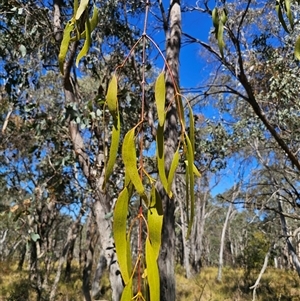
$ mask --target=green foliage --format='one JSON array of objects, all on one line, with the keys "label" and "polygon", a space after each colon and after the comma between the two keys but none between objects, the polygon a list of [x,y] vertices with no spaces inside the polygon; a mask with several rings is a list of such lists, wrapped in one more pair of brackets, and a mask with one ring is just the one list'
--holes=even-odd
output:
[{"label": "green foliage", "polygon": [[226,24],[228,17],[227,18],[228,13],[226,8],[224,8],[220,10],[218,8],[214,8],[212,12],[212,19],[215,33],[215,37],[218,43],[219,48],[221,56],[224,57],[224,51],[225,43],[223,39],[224,25]]}]

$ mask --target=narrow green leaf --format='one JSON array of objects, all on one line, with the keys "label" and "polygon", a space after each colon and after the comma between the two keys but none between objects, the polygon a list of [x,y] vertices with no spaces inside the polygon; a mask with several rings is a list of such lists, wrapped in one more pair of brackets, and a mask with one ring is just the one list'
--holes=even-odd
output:
[{"label": "narrow green leaf", "polygon": [[86,37],[83,47],[79,53],[76,60],[76,65],[78,68],[78,66],[80,59],[87,55],[88,52],[91,44],[91,31],[90,22],[88,18],[87,19],[85,23]]},{"label": "narrow green leaf", "polygon": [[160,126],[163,127],[165,120],[165,100],[166,96],[165,81],[164,72],[162,72],[158,77],[155,84],[155,99],[157,110],[158,117],[159,123]]},{"label": "narrow green leaf", "polygon": [[216,8],[215,7],[212,11],[212,16],[213,26],[214,26],[216,31],[218,31],[219,22],[218,9]]},{"label": "narrow green leaf", "polygon": [[296,59],[300,60],[300,35],[297,39],[297,40],[295,44],[295,49],[294,51]]},{"label": "narrow green leaf", "polygon": [[78,0],[74,0],[73,8],[74,12],[74,15],[76,15],[79,5],[79,4]]},{"label": "narrow green leaf", "polygon": [[157,154],[157,163],[160,180],[163,186],[166,191],[168,190],[168,183],[165,171],[165,167],[164,150],[164,130],[163,126],[158,125],[156,138]]},{"label": "narrow green leaf", "polygon": [[167,192],[170,198],[172,195],[172,191],[171,193],[173,178],[174,180],[175,173],[178,166],[179,160],[179,151],[178,148],[174,154],[172,162],[170,168],[168,176],[168,188]]},{"label": "narrow green leaf", "polygon": [[189,111],[189,126],[190,124],[189,136],[191,141],[193,152],[195,152],[195,132],[194,119],[194,115],[191,107],[189,106],[188,105]]},{"label": "narrow green leaf", "polygon": [[112,116],[114,116],[117,109],[117,94],[118,90],[117,83],[117,79],[116,75],[113,75],[108,87],[106,98],[107,105],[110,112]]},{"label": "narrow green leaf", "polygon": [[132,290],[132,279],[131,277],[129,281],[126,285],[122,293],[121,301],[131,301],[133,297]]},{"label": "narrow green leaf", "polygon": [[[201,177],[201,175],[196,166],[195,165],[194,163],[193,166],[193,172],[195,176],[200,177]],[[188,166],[188,161],[187,160],[183,161],[185,162],[186,166]]]},{"label": "narrow green leaf", "polygon": [[283,27],[286,32],[289,33],[289,31],[285,22],[284,19],[282,12],[281,1],[283,0],[277,0],[276,3],[276,9],[278,16],[279,20]]},{"label": "narrow green leaf", "polygon": [[292,13],[291,8],[290,1],[288,0],[284,0],[286,12],[290,25],[293,30],[294,26],[294,22]]},{"label": "narrow green leaf", "polygon": [[194,165],[194,155],[191,143],[189,138],[187,134],[185,134],[186,141],[187,147],[187,154],[188,166],[187,166],[189,177],[190,200],[190,218],[188,227],[188,231],[187,235],[189,236],[191,231],[192,226],[194,217],[195,196],[194,195],[194,173],[193,169]]},{"label": "narrow green leaf", "polygon": [[126,224],[128,211],[128,207],[129,199],[127,187],[125,187],[120,193],[116,203],[114,211],[113,230],[113,236],[114,234],[116,252],[121,273],[123,279],[126,285],[129,281],[130,277],[128,270],[127,242],[126,235]]},{"label": "narrow green leaf", "polygon": [[135,142],[134,136],[135,132],[135,128],[133,128],[126,134],[123,142],[122,149],[122,155],[125,167],[125,173],[127,173],[133,184],[136,190],[141,196],[145,196],[145,190],[141,179],[140,178],[136,164],[137,164],[137,159],[136,155]]},{"label": "narrow green leaf", "polygon": [[64,74],[64,63],[65,59],[68,49],[70,41],[70,35],[71,33],[74,29],[74,23],[71,21],[69,21],[66,25],[65,29],[64,30],[62,42],[61,41],[59,56],[58,55],[59,66],[61,73]]},{"label": "narrow green leaf", "polygon": [[159,194],[154,186],[153,185],[151,192],[151,197],[150,206],[148,209],[148,219],[149,239],[150,239],[153,250],[154,255],[157,260],[158,257],[161,244],[161,235],[163,219],[163,215],[162,202],[160,197]]},{"label": "narrow green leaf", "polygon": [[145,249],[146,257],[147,275],[149,287],[150,297],[150,301],[159,301],[160,299],[160,287],[159,272],[156,257],[156,255],[153,250],[152,246],[148,237],[146,239],[146,247]]},{"label": "narrow green leaf", "polygon": [[220,52],[221,56],[224,57],[224,51],[223,51],[225,44],[223,39],[223,35],[224,27],[222,21],[221,23],[220,21],[217,35],[217,39]]},{"label": "narrow green leaf", "polygon": [[222,10],[221,17],[220,19],[223,24],[224,25],[225,25],[228,19],[228,13],[226,8],[225,8]]},{"label": "narrow green leaf", "polygon": [[113,171],[113,170],[116,160],[118,152],[120,136],[120,131],[121,133],[120,126],[120,116],[118,111],[116,114],[116,118],[113,125],[112,132],[111,143],[109,153],[109,157],[106,168],[105,175],[105,179],[103,184],[103,188],[104,188],[107,182]]},{"label": "narrow green leaf", "polygon": [[98,16],[99,12],[97,7],[94,4],[93,10],[93,14],[91,20],[90,18],[91,32],[95,29],[98,24],[99,20],[98,21]]},{"label": "narrow green leaf", "polygon": [[79,20],[84,11],[86,10],[89,2],[89,0],[81,0],[80,4],[76,12],[75,19],[78,20]]}]

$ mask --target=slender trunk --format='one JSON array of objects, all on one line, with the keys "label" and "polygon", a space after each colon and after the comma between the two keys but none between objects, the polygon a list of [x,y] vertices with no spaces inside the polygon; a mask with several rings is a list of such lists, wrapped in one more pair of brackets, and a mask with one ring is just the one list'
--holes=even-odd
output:
[{"label": "slender trunk", "polygon": [[289,257],[290,255],[293,265],[297,272],[299,277],[300,277],[300,262],[293,245],[290,237],[288,234],[288,230],[286,219],[284,215],[283,213],[282,215],[283,210],[282,206],[282,202],[279,198],[278,202],[278,206],[280,214],[280,218],[282,229],[283,234],[286,238],[286,241]]},{"label": "slender trunk", "polygon": [[255,301],[256,299],[256,290],[259,285],[261,279],[267,267],[268,263],[269,257],[274,246],[274,242],[270,247],[267,253],[266,254],[264,259],[264,263],[261,270],[259,275],[254,285],[249,288],[252,289],[253,289],[253,296],[252,301]]},{"label": "slender trunk", "polygon": [[219,258],[218,273],[217,277],[217,281],[221,282],[222,280],[222,276],[223,260],[223,256],[225,240],[225,236],[227,227],[228,226],[229,218],[233,208],[233,204],[232,201],[229,205],[225,220],[222,230],[220,247]]},{"label": "slender trunk", "polygon": [[182,239],[183,259],[183,265],[185,269],[186,274],[186,278],[191,278],[191,270],[189,261],[190,253],[190,244],[186,237],[187,235],[187,224],[185,220],[185,213],[183,207],[182,201],[180,200],[177,202],[179,203],[181,220],[181,229]]},{"label": "slender trunk", "polygon": [[72,240],[68,251],[66,264],[65,271],[65,282],[70,282],[71,278],[72,263],[74,250],[76,239]]},{"label": "slender trunk", "polygon": [[[165,155],[166,171],[168,173],[178,142],[178,122],[177,111],[175,101],[176,96],[174,84],[179,87],[179,55],[181,43],[181,14],[180,1],[176,0],[171,0],[169,14],[169,31],[166,38],[166,59],[172,75],[166,69],[166,106],[168,109],[166,116],[165,131]],[[175,219],[174,215],[175,207],[175,201],[169,198],[163,189],[159,189],[164,209],[164,214],[162,234],[161,252],[158,260],[160,271],[160,301],[171,301],[175,300],[175,262],[174,258],[175,242]]]}]

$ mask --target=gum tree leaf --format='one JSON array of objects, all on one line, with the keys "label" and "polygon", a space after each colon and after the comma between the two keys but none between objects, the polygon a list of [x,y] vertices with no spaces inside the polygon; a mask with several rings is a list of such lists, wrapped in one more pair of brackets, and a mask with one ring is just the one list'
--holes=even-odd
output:
[{"label": "gum tree leaf", "polygon": [[59,57],[58,55],[59,66],[61,73],[64,74],[64,63],[65,59],[68,49],[70,41],[70,35],[71,33],[74,29],[74,23],[71,21],[69,21],[66,25],[65,29],[64,30],[63,37],[60,48]]},{"label": "gum tree leaf", "polygon": [[165,171],[165,167],[164,148],[164,135],[163,130],[164,132],[163,126],[158,125],[156,138],[157,152],[157,163],[160,180],[163,186],[166,191],[168,190],[168,182]]},{"label": "gum tree leaf", "polygon": [[164,73],[162,71],[158,77],[155,84],[155,99],[157,110],[158,117],[159,123],[160,126],[163,127],[165,120],[165,100],[166,96],[165,81]]},{"label": "gum tree leaf", "polygon": [[80,4],[76,12],[75,19],[78,20],[79,20],[84,11],[86,10],[89,2],[89,0],[81,0],[80,3]]},{"label": "gum tree leaf", "polygon": [[132,128],[125,136],[122,147],[122,155],[125,167],[125,173],[127,173],[133,184],[136,190],[139,194],[140,195],[144,197],[145,195],[145,190],[137,168],[137,161],[135,145],[135,139],[134,135],[135,133],[135,128]]},{"label": "gum tree leaf", "polygon": [[295,46],[295,50],[294,51],[295,56],[299,61],[300,59],[300,35],[297,39]]},{"label": "gum tree leaf", "polygon": [[131,277],[129,281],[126,285],[122,293],[121,301],[131,301],[133,296],[132,293],[132,279]]},{"label": "gum tree leaf", "polygon": [[108,108],[112,116],[114,117],[115,114],[117,109],[117,94],[118,90],[117,83],[117,79],[116,75],[113,75],[108,87],[107,95],[106,96],[106,100]]},{"label": "gum tree leaf", "polygon": [[194,165],[194,155],[191,143],[189,138],[187,134],[185,134],[185,138],[187,147],[187,156],[188,164],[187,168],[188,170],[189,184],[190,196],[190,200],[186,200],[190,202],[190,218],[188,226],[188,231],[187,235],[189,236],[191,231],[192,226],[194,217],[195,201],[194,190],[194,173],[193,169]]},{"label": "gum tree leaf", "polygon": [[168,188],[167,192],[170,198],[172,195],[172,191],[171,193],[173,178],[174,180],[175,173],[178,166],[179,160],[179,151],[178,148],[174,154],[172,162],[170,168],[168,176]]},{"label": "gum tree leaf", "polygon": [[106,168],[105,175],[104,188],[106,184],[113,171],[113,170],[116,160],[118,152],[120,136],[120,131],[121,133],[120,126],[120,119],[119,112],[116,113],[116,118],[114,121],[112,132],[111,143],[109,153],[109,157]]},{"label": "gum tree leaf", "polygon": [[193,151],[194,153],[195,151],[195,132],[194,121],[194,117],[192,109],[190,106],[188,106],[189,110],[189,126],[190,124],[189,136],[190,138]]},{"label": "gum tree leaf", "polygon": [[35,233],[31,233],[30,235],[31,239],[35,242],[39,239],[40,239],[40,238],[39,234]]},{"label": "gum tree leaf", "polygon": [[151,243],[154,255],[157,261],[161,244],[161,235],[163,219],[163,215],[162,202],[158,192],[157,191],[155,187],[156,186],[153,186],[151,191],[151,195],[150,206],[148,209],[147,218],[148,222],[149,236]]},{"label": "gum tree leaf", "polygon": [[115,241],[115,246],[118,260],[122,277],[126,285],[128,283],[130,278],[128,266],[127,246],[126,231],[128,208],[129,199],[127,187],[125,187],[120,193],[116,203],[114,211],[113,228],[113,233]]},{"label": "gum tree leaf", "polygon": [[282,24],[282,26],[287,33],[289,33],[289,31],[285,22],[284,19],[282,11],[281,2],[283,0],[277,0],[276,3],[276,9],[280,23]]},{"label": "gum tree leaf", "polygon": [[85,23],[86,37],[83,47],[79,53],[76,60],[76,66],[77,68],[80,60],[80,59],[87,55],[88,52],[91,44],[91,31],[90,22],[88,18],[87,19]]},{"label": "gum tree leaf", "polygon": [[159,301],[160,299],[160,283],[159,272],[157,264],[156,254],[155,253],[148,237],[146,239],[146,245],[145,250],[146,256],[147,276],[149,288],[150,296],[150,301]]}]

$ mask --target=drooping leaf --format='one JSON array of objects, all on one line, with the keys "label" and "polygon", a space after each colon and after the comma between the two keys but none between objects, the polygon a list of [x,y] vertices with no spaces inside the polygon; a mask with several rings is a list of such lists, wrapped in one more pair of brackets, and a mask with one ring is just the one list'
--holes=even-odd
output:
[{"label": "drooping leaf", "polygon": [[276,3],[276,9],[278,16],[279,20],[283,27],[286,32],[289,33],[289,31],[285,22],[282,11],[282,6],[281,1],[283,0],[277,0]]},{"label": "drooping leaf", "polygon": [[125,167],[125,171],[131,180],[136,190],[141,196],[145,196],[145,190],[141,179],[137,168],[137,161],[134,136],[135,132],[135,128],[133,128],[125,135],[122,147],[122,155]]},{"label": "drooping leaf", "polygon": [[159,272],[157,262],[156,255],[150,242],[149,238],[147,236],[146,241],[146,247],[145,249],[146,257],[147,275],[149,288],[150,296],[150,301],[159,301],[160,299],[160,283]]},{"label": "drooping leaf", "polygon": [[80,59],[87,55],[88,52],[91,44],[91,31],[90,22],[88,18],[87,19],[85,23],[85,27],[86,35],[85,41],[83,47],[79,53],[76,59],[76,65],[78,68],[78,66]]},{"label": "drooping leaf", "polygon": [[165,171],[165,167],[164,150],[164,130],[163,126],[158,125],[156,138],[157,152],[157,163],[160,180],[163,186],[166,191],[168,190],[168,183]]},{"label": "drooping leaf", "polygon": [[81,0],[80,3],[80,4],[76,12],[75,19],[78,20],[79,20],[84,11],[86,10],[89,2],[89,0]]},{"label": "drooping leaf", "polygon": [[178,148],[174,154],[172,162],[170,168],[168,176],[168,188],[167,192],[170,198],[172,196],[172,192],[171,192],[173,180],[175,175],[176,170],[178,166],[179,160],[179,151]]},{"label": "drooping leaf", "polygon": [[[193,172],[195,176],[200,177],[201,177],[201,175],[196,166],[195,165],[194,163],[193,166]],[[186,159],[185,162],[186,166],[188,166],[188,162]]]},{"label": "drooping leaf", "polygon": [[218,10],[219,9],[215,8],[212,11],[212,17],[213,25],[215,29],[216,39],[217,37],[218,29],[219,25],[219,21]]},{"label": "drooping leaf", "polygon": [[123,279],[126,285],[128,283],[130,278],[128,266],[127,246],[126,231],[126,225],[128,210],[128,206],[129,200],[127,186],[120,193],[115,206],[114,212],[113,229],[113,233],[115,241],[115,245],[118,261],[120,267],[120,271]]},{"label": "drooping leaf", "polygon": [[220,20],[223,24],[224,25],[226,24],[228,17],[228,13],[226,8],[225,7],[222,11],[221,15]]},{"label": "drooping leaf", "polygon": [[294,22],[292,13],[291,9],[291,5],[289,0],[284,0],[285,8],[286,12],[290,25],[293,30],[294,27]]},{"label": "drooping leaf", "polygon": [[60,46],[60,50],[58,58],[59,62],[59,67],[62,74],[64,74],[64,63],[66,55],[68,50],[70,39],[70,35],[71,33],[74,29],[74,22],[70,21],[66,24],[65,30],[64,28],[63,38]]},{"label": "drooping leaf", "polygon": [[187,153],[188,167],[187,165],[189,179],[189,183],[190,195],[189,194],[190,200],[188,200],[190,203],[190,218],[188,228],[188,232],[187,234],[189,237],[191,230],[194,217],[194,209],[195,204],[194,187],[194,155],[191,143],[189,138],[187,134],[185,134],[185,138],[187,147]]},{"label": "drooping leaf", "polygon": [[162,71],[158,77],[155,84],[155,102],[156,104],[158,117],[159,123],[160,126],[163,127],[165,120],[165,100],[166,96],[165,81],[164,73]]},{"label": "drooping leaf", "polygon": [[121,301],[131,301],[133,296],[132,291],[132,279],[131,277],[129,281],[126,285],[122,293]]},{"label": "drooping leaf", "polygon": [[219,25],[218,29],[217,38],[219,48],[221,56],[224,57],[224,51],[223,51],[225,44],[223,38],[223,36],[224,26],[222,22],[220,22]]},{"label": "drooping leaf", "polygon": [[73,8],[74,12],[75,17],[79,6],[79,4],[78,0],[74,0]]},{"label": "drooping leaf", "polygon": [[190,106],[188,106],[189,110],[189,123],[190,127],[189,136],[190,138],[193,151],[194,153],[195,151],[195,132],[194,121],[194,117],[192,109]]},{"label": "drooping leaf", "polygon": [[116,113],[116,118],[113,125],[112,132],[111,143],[109,153],[109,157],[106,168],[105,175],[104,188],[106,184],[113,171],[113,170],[116,160],[118,152],[120,136],[120,131],[121,133],[120,126],[120,119],[119,112]]},{"label": "drooping leaf", "polygon": [[156,186],[153,186],[151,191],[151,195],[150,206],[148,209],[147,217],[148,221],[149,237],[153,250],[154,255],[157,260],[158,257],[161,244],[161,236],[163,217],[162,201],[155,187]]},{"label": "drooping leaf", "polygon": [[295,44],[295,48],[294,52],[295,56],[299,61],[300,59],[300,35],[297,39],[297,40]]},{"label": "drooping leaf", "polygon": [[108,87],[106,98],[107,105],[110,112],[112,116],[115,116],[115,113],[117,109],[117,94],[118,90],[117,83],[117,79],[116,75],[113,75]]}]

